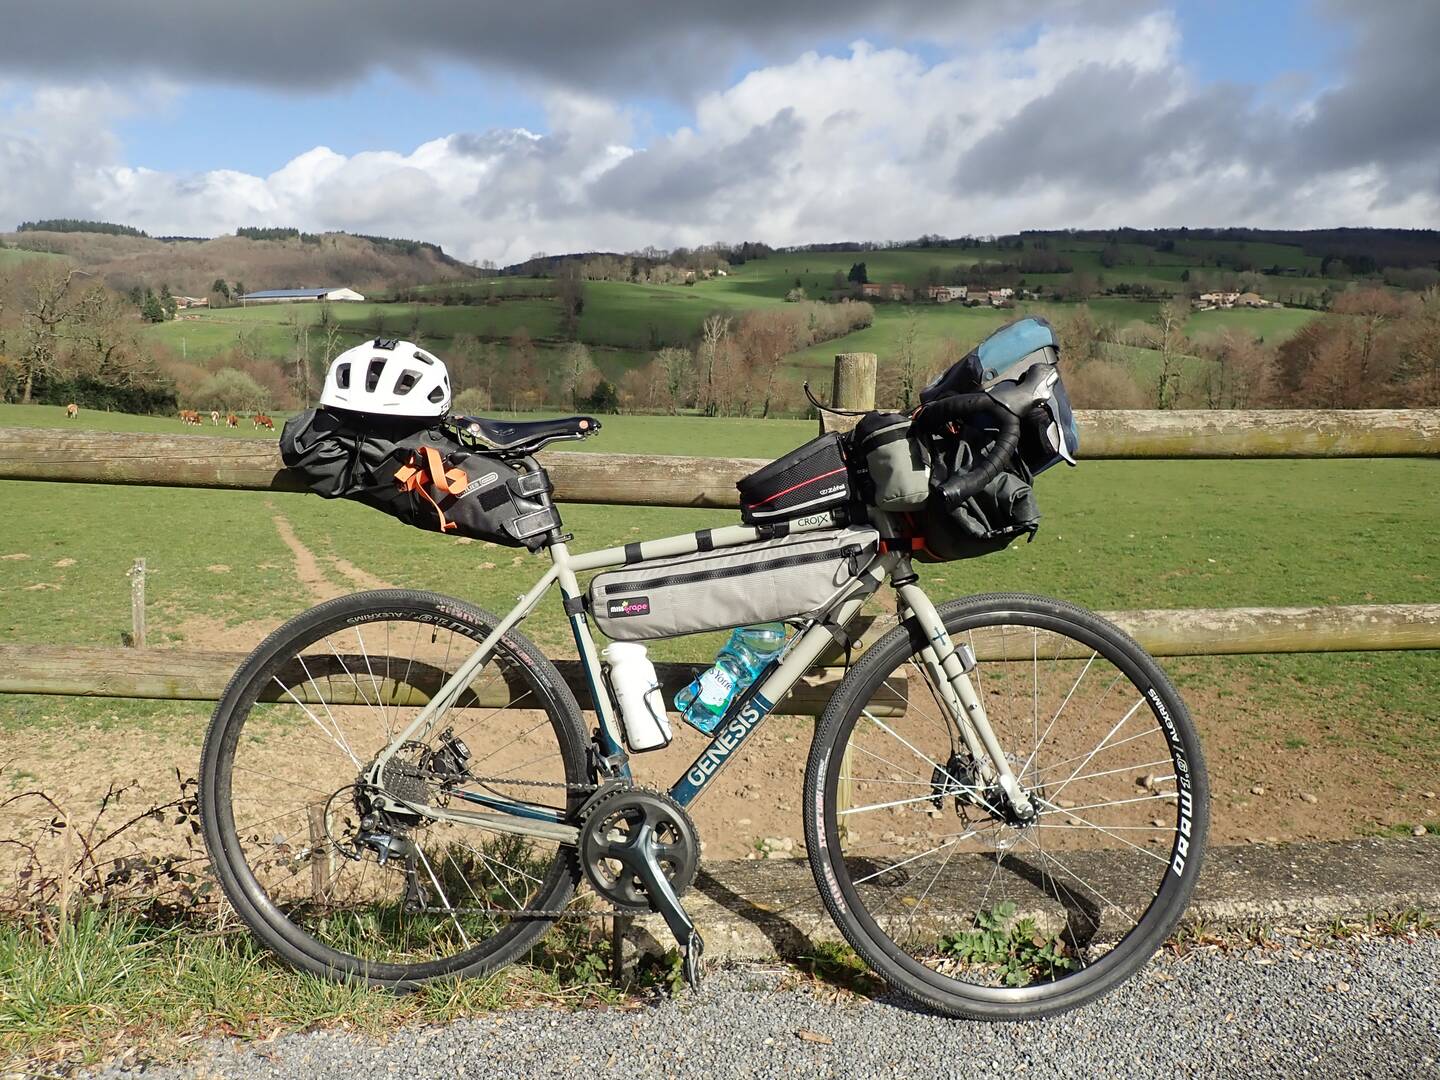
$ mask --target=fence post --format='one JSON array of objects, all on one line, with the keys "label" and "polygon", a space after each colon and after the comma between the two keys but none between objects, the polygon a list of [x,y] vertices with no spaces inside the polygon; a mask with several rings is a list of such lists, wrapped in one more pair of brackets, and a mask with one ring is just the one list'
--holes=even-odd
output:
[{"label": "fence post", "polygon": [[131,636],[131,645],[135,648],[146,648],[145,599],[145,585],[146,563],[145,558],[137,558],[127,575],[131,580],[132,631]]},{"label": "fence post", "polygon": [[[838,409],[866,411],[875,409],[877,355],[873,353],[844,353],[835,355],[831,398],[830,404]],[[838,416],[822,412],[820,416],[821,432],[850,430],[858,418]]]}]

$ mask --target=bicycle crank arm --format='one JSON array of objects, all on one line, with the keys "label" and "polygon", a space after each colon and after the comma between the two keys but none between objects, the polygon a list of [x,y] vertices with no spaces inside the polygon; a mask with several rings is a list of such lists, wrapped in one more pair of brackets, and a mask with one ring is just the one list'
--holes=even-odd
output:
[{"label": "bicycle crank arm", "polygon": [[650,840],[652,826],[647,822],[640,826],[634,843],[616,852],[626,867],[640,879],[652,908],[662,915],[675,938],[684,958],[685,978],[692,988],[698,987],[700,979],[700,957],[703,952],[703,941],[655,858]]}]

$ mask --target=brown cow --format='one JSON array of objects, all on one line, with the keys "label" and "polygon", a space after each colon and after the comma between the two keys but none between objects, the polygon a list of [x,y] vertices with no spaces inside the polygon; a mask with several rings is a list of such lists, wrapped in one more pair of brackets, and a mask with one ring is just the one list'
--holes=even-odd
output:
[{"label": "brown cow", "polygon": [[78,415],[78,404],[71,402],[66,407],[66,411],[67,419],[76,419]]},{"label": "brown cow", "polygon": [[202,422],[200,415],[196,410],[181,410],[179,415],[183,423],[187,425],[200,426]]},{"label": "brown cow", "polygon": [[252,418],[256,429],[263,428],[273,431],[274,426],[273,421],[269,416],[262,413],[258,413]]},{"label": "brown cow", "polygon": [[227,428],[238,428],[238,416],[232,412],[227,414],[226,423]]}]

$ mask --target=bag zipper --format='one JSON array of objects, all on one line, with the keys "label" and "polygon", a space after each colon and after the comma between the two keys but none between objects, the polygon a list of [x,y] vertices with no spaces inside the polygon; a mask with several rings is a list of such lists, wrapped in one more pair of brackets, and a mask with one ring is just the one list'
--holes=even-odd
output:
[{"label": "bag zipper", "polygon": [[854,559],[865,550],[861,545],[847,545],[842,548],[789,556],[735,568],[725,568],[682,574],[677,574],[651,579],[640,579],[606,587],[606,597],[623,592],[631,592],[698,583],[730,577],[746,576],[771,570],[791,568],[834,559],[841,557],[851,560],[852,573],[859,572],[854,570]]}]

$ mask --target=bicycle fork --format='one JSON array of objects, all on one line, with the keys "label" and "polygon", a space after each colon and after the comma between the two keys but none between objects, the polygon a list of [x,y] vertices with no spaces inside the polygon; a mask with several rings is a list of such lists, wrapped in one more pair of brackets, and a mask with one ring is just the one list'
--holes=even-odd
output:
[{"label": "bicycle fork", "polygon": [[944,627],[943,620],[929,598],[915,581],[895,585],[902,604],[902,618],[914,618],[927,641],[920,654],[929,674],[932,687],[939,695],[972,758],[981,769],[984,781],[997,783],[1005,794],[1016,817],[1025,821],[1033,820],[1037,812],[1032,801],[1022,788],[988,720],[983,703],[968,676],[978,662],[968,646],[955,647]]}]

